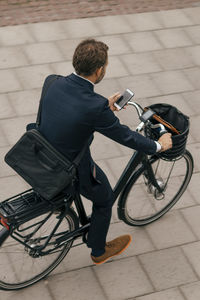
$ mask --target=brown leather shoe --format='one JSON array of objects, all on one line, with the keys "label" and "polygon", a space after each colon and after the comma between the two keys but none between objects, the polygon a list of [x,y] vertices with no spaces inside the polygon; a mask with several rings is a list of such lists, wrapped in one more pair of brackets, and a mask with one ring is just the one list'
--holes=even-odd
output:
[{"label": "brown leather shoe", "polygon": [[111,241],[106,243],[105,249],[105,253],[102,255],[97,257],[91,256],[92,259],[95,264],[101,264],[105,262],[112,257],[116,255],[120,254],[128,247],[131,242],[132,238],[131,235],[123,235]]}]

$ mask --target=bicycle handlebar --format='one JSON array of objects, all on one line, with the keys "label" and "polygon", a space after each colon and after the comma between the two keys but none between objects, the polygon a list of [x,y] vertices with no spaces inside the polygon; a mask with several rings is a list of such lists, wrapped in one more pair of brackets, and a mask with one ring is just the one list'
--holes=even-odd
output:
[{"label": "bicycle handlebar", "polygon": [[[141,117],[144,112],[144,110],[140,105],[135,102],[129,101],[128,104],[134,106],[138,114],[139,118]],[[159,130],[160,136],[163,135],[163,134],[168,132],[163,124],[159,123],[154,125],[154,124],[151,123],[151,128],[155,129],[156,128],[160,128],[160,132]],[[145,125],[145,122],[139,122],[141,123],[137,126],[136,130],[137,132],[141,132],[143,129]],[[150,123],[149,119],[148,122]]]}]

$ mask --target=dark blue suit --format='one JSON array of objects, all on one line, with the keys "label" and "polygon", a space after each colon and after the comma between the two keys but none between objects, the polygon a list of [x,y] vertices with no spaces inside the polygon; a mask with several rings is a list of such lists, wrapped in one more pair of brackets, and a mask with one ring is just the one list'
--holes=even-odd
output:
[{"label": "dark blue suit", "polygon": [[[94,87],[92,83],[74,74],[64,77],[61,76],[51,84],[43,100],[42,107],[41,121],[39,129],[52,145],[72,161],[88,140],[88,148],[82,160],[78,169],[79,179],[79,186],[81,194],[93,201],[93,209],[88,239],[88,246],[97,251],[103,252],[106,236],[110,222],[113,197],[113,193],[106,176],[103,172],[93,161],[90,154],[89,146],[92,141],[94,132],[97,131],[117,142],[128,147],[150,154],[156,153],[156,143],[131,130],[126,126],[120,124],[119,120],[110,109],[106,98],[94,92]],[[52,77],[48,76],[43,86],[45,86]]]}]

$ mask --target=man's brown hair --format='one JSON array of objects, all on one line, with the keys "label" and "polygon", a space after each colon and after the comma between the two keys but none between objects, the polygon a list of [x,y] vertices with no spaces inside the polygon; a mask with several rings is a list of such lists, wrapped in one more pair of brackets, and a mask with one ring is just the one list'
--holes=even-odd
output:
[{"label": "man's brown hair", "polygon": [[105,65],[107,61],[107,56],[108,58],[107,52],[109,48],[106,44],[100,41],[97,41],[93,39],[86,39],[79,44],[75,50],[73,57],[73,65],[75,70],[78,75],[90,76],[91,75],[99,68]]}]

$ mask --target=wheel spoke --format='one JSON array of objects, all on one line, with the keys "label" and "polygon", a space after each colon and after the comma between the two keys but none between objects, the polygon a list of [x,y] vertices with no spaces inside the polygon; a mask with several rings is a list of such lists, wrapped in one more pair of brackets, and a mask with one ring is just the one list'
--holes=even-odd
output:
[{"label": "wheel spoke", "polygon": [[193,160],[190,153],[187,150],[185,154],[181,159],[174,161],[167,161],[160,159],[156,161],[151,161],[157,183],[164,191],[163,193],[159,193],[158,189],[150,183],[150,181],[144,167],[141,167],[133,176],[125,188],[123,193],[119,200],[119,213],[121,218],[128,224],[141,226],[147,224],[156,220],[167,212],[179,199],[187,187],[193,172]]},{"label": "wheel spoke", "polygon": [[[26,247],[22,244],[16,241],[12,237],[8,237],[0,249],[0,267],[5,271],[0,273],[0,287],[10,290],[25,287],[41,279],[54,269],[66,255],[72,245],[72,241],[63,244],[60,248],[55,251],[50,253],[52,255],[46,255],[38,257],[34,257],[34,251],[28,248],[30,247],[34,248],[43,245],[53,230],[58,221],[55,214],[50,215],[52,216],[32,235],[30,231],[34,231],[34,226],[29,225],[34,224],[40,219],[44,219],[44,216],[33,219],[22,226],[26,229],[23,234],[27,237],[30,233],[31,239],[25,242],[30,246]],[[63,219],[61,223],[52,237],[50,243],[49,242],[44,250],[50,250],[55,248],[54,240],[58,237],[66,233],[76,229],[78,225],[75,213],[71,209]]]}]

